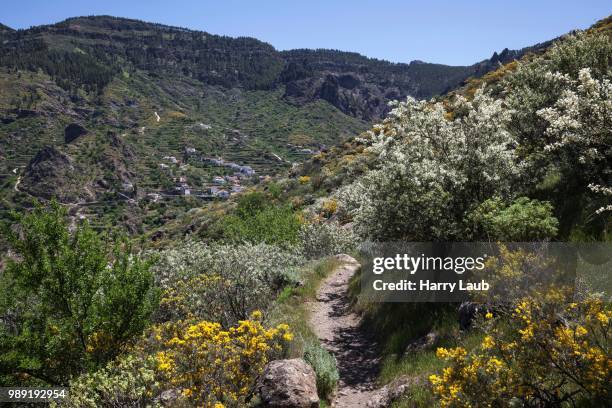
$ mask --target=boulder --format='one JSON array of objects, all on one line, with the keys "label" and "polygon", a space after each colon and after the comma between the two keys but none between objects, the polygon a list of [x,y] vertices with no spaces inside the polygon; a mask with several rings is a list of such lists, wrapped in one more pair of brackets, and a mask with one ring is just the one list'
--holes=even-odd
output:
[{"label": "boulder", "polygon": [[75,140],[79,137],[84,135],[88,133],[87,129],[81,125],[76,123],[70,123],[64,130],[64,135],[66,144],[70,143]]},{"label": "boulder", "polygon": [[177,402],[181,395],[181,391],[178,389],[170,389],[162,392],[158,398],[156,399],[158,403],[165,407],[175,406]]},{"label": "boulder", "polygon": [[386,385],[372,393],[365,405],[368,408],[382,408],[391,406],[396,401],[408,393],[411,387],[421,382],[420,380],[406,375],[402,375]]},{"label": "boulder", "polygon": [[406,348],[404,353],[405,355],[423,351],[429,349],[433,348],[438,341],[440,336],[435,332],[432,331],[426,335],[409,344]]},{"label": "boulder", "polygon": [[316,376],[314,370],[302,359],[297,358],[295,359],[276,360],[271,362],[265,367],[264,371],[257,384],[257,389],[262,402],[264,406],[272,407],[314,408],[318,407],[319,401],[316,385]]}]

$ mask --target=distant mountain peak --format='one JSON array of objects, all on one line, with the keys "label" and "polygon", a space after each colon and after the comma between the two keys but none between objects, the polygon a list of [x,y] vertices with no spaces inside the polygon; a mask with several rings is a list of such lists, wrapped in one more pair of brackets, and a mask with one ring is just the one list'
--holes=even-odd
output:
[{"label": "distant mountain peak", "polygon": [[14,29],[1,23],[0,24],[0,32],[10,32],[15,31]]},{"label": "distant mountain peak", "polygon": [[110,29],[135,30],[151,29],[152,28],[173,31],[179,31],[188,32],[195,31],[186,28],[167,25],[158,23],[148,22],[142,20],[106,15],[92,15],[88,16],[81,16],[71,17],[52,25],[57,27],[73,26],[75,25],[87,27],[94,27]]}]

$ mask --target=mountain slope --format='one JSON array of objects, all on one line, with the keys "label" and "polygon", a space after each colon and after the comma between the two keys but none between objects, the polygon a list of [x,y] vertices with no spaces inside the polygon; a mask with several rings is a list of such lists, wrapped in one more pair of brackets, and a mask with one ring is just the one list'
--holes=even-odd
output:
[{"label": "mountain slope", "polygon": [[[140,69],[155,75],[172,75],[187,76],[208,85],[220,85],[227,88],[238,87],[245,89],[271,89],[290,84],[287,96],[295,96],[295,91],[304,87],[303,80],[308,79],[317,83],[317,91],[311,94],[334,103],[333,96],[326,94],[331,75],[341,89],[358,89],[363,92],[354,93],[354,101],[347,100],[337,106],[346,113],[366,119],[379,119],[386,113],[383,108],[370,112],[358,108],[365,103],[385,105],[385,101],[410,95],[419,98],[426,98],[443,93],[457,86],[470,76],[479,76],[503,63],[548,45],[542,44],[516,51],[505,50],[491,58],[469,66],[450,66],[414,61],[410,64],[396,63],[369,58],[354,53],[331,50],[295,50],[278,52],[269,44],[247,37],[233,38],[214,35],[203,32],[107,16],[71,18],[56,24],[5,33],[6,38],[1,48],[0,65],[12,68],[28,69],[41,68],[67,90],[79,85],[99,91],[117,75],[127,69]],[[375,89],[382,91],[372,95],[364,90]]]},{"label": "mountain slope", "polygon": [[[3,26],[0,32],[0,151],[0,198],[4,208],[18,208],[30,204],[32,197],[46,199],[56,197],[72,207],[75,216],[105,218],[100,223],[112,222],[118,217],[134,231],[163,222],[202,202],[176,199],[179,192],[206,193],[213,185],[214,176],[231,176],[230,168],[212,165],[203,158],[219,157],[238,166],[251,166],[259,177],[274,173],[363,131],[388,111],[387,102],[410,95],[424,99],[460,86],[468,77],[482,75],[505,58],[514,58],[525,51],[507,52],[465,68],[417,62],[398,64],[367,58],[358,54],[329,50],[298,50],[278,52],[270,45],[252,38],[230,38],[187,29],[106,16],[72,18],[56,24],[15,31]],[[241,180],[241,188],[258,181],[257,177]]]}]

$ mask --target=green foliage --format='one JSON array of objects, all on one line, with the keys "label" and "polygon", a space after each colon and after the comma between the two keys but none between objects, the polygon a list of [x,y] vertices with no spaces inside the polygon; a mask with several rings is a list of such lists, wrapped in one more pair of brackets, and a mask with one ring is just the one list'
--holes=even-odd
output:
[{"label": "green foliage", "polygon": [[[200,79],[205,83],[230,87],[240,84],[249,89],[268,89],[282,70],[283,62],[279,55],[269,44],[247,37],[233,38],[114,17],[102,16],[69,19],[55,25],[51,30],[44,26],[7,34],[12,41],[6,41],[2,46],[0,64],[33,70],[40,68],[47,70],[50,74],[59,73],[58,79],[72,81],[83,78],[94,83],[101,79],[107,79],[103,74],[109,65],[116,73],[121,65],[128,63],[135,67],[161,74],[178,73]],[[49,52],[47,43],[36,37],[42,33],[54,38],[49,42],[53,48]],[[101,35],[113,36],[114,41],[94,41]],[[95,71],[88,70],[92,63],[97,67]],[[78,68],[79,60],[84,67]],[[54,59],[54,54],[62,57]],[[63,52],[66,48],[72,52]],[[255,52],[258,58],[252,58]]]},{"label": "green foliage", "polygon": [[265,243],[273,245],[288,246],[297,242],[299,229],[301,224],[298,217],[290,205],[275,205],[270,203],[268,198],[263,193],[256,192],[245,195],[241,198],[235,213],[222,220],[222,228],[224,237],[231,242],[239,242],[244,241],[254,243]]},{"label": "green foliage", "polygon": [[474,229],[472,239],[478,239],[485,238],[493,240],[521,242],[526,241],[536,241],[556,237],[559,223],[553,214],[553,207],[550,203],[524,197],[519,197],[509,204],[499,197],[495,197],[482,202],[468,217],[468,224],[472,224]]},{"label": "green foliage", "polygon": [[72,234],[66,219],[66,211],[54,202],[50,208],[38,207],[29,214],[16,216],[19,224],[7,230],[9,244],[15,257],[9,260],[1,282],[0,314],[2,318],[0,328],[0,362],[5,381],[10,382],[13,375],[24,374],[51,384],[64,384],[73,376],[86,369],[107,361],[119,352],[122,345],[146,326],[147,320],[157,303],[157,294],[148,264],[132,254],[131,246],[125,241],[113,246],[86,225],[78,225]]},{"label": "green foliage", "polygon": [[317,391],[320,397],[325,398],[329,397],[334,390],[339,380],[339,374],[334,356],[321,346],[322,345],[318,342],[307,343],[304,352],[304,357],[305,361],[312,366],[316,374]]},{"label": "green foliage", "polygon": [[264,193],[257,191],[252,193],[244,194],[239,198],[238,203],[236,210],[236,215],[241,218],[246,218],[255,216],[255,215],[268,207],[269,200]]},{"label": "green foliage", "polygon": [[155,363],[152,357],[143,360],[137,355],[126,355],[118,358],[97,371],[83,375],[70,382],[70,391],[68,397],[57,404],[51,404],[55,407],[92,408],[103,406],[152,406],[152,396],[155,390]]},{"label": "green foliage", "polygon": [[304,256],[310,259],[316,259],[337,254],[348,253],[355,250],[358,245],[358,237],[348,228],[344,228],[336,223],[331,222],[329,223],[307,224],[302,227],[299,234],[300,242],[300,249]]}]

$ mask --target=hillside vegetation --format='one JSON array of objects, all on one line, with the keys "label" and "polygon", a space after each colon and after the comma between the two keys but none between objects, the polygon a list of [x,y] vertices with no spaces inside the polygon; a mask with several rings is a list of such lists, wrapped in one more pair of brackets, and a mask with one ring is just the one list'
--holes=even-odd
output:
[{"label": "hillside vegetation", "polygon": [[[612,28],[609,17],[588,30],[562,37],[540,54],[526,56],[446,96],[425,101],[409,97],[393,103],[387,116],[364,133],[365,124],[318,99],[307,106],[287,104],[281,89],[269,90],[246,74],[243,89],[209,88],[202,98],[210,129],[195,125],[173,87],[193,92],[192,81],[215,81],[186,63],[186,70],[199,78],[154,79],[139,68],[124,71],[101,89],[95,83],[84,98],[104,101],[120,122],[132,119],[146,129],[124,129],[124,136],[105,123],[108,132],[94,137],[83,135],[60,149],[44,149],[36,164],[49,160],[75,170],[70,178],[54,170],[59,183],[88,177],[87,165],[103,157],[130,178],[141,174],[139,157],[170,154],[184,148],[171,145],[181,139],[205,152],[236,153],[214,136],[216,128],[252,109],[284,107],[273,119],[297,127],[303,115],[328,113],[327,129],[341,126],[328,120],[342,120],[354,136],[331,149],[323,149],[281,177],[257,179],[241,194],[164,219],[152,212],[158,202],[146,208],[159,229],[131,240],[68,214],[75,208],[52,201],[23,214],[13,213],[4,230],[10,250],[0,280],[0,381],[7,385],[34,386],[62,385],[71,387],[70,397],[56,405],[72,407],[125,406],[180,406],[231,407],[260,406],[257,381],[267,363],[275,359],[301,357],[314,369],[321,407],[331,400],[339,378],[335,357],[320,344],[308,323],[307,303],[314,299],[319,283],[336,267],[333,255],[347,252],[359,257],[359,244],[370,241],[511,241],[543,244],[553,241],[609,243],[611,222],[612,108]],[[513,295],[503,299],[473,296],[467,304],[475,310],[467,319],[459,319],[459,305],[451,303],[369,303],[359,292],[358,275],[350,285],[351,308],[363,316],[364,326],[381,346],[381,367],[377,381],[381,387],[401,379],[406,386],[390,402],[397,407],[601,407],[609,405],[612,370],[610,339],[612,313],[605,287],[584,285],[520,290],[513,284],[529,275],[538,260],[509,249],[488,265],[488,272]],[[103,38],[114,19],[79,19],[52,27],[52,32],[77,31],[81,22],[93,21],[86,38]],[[133,111],[127,102],[114,109],[114,93],[126,92],[141,107],[165,97],[164,105]],[[39,185],[31,182],[46,168],[30,163],[23,177],[24,192]],[[163,41],[178,41],[194,32],[161,27]],[[252,131],[265,129],[255,112],[246,122]],[[303,146],[309,138],[296,128],[289,140]],[[261,139],[246,138],[250,147],[273,149]],[[33,127],[46,117],[30,114],[6,125],[29,119]],[[51,82],[48,72],[27,72],[34,79]],[[295,81],[308,81],[308,75],[295,66]],[[326,51],[312,61],[326,66]],[[155,27],[131,21],[134,30]],[[230,140],[240,146],[242,129]],[[255,168],[262,152],[250,157]],[[91,151],[88,160],[74,151]],[[82,194],[77,187],[62,190]],[[154,69],[169,70],[165,63]]]},{"label": "hillside vegetation", "polygon": [[[519,51],[507,51],[470,67],[455,67],[425,63],[397,64],[333,50],[299,50],[278,52],[270,45],[251,38],[231,38],[193,30],[106,16],[72,18],[59,23],[22,30],[1,29],[0,36],[0,198],[3,209],[31,207],[32,199],[49,200],[52,196],[69,207],[70,216],[90,219],[98,229],[120,222],[131,234],[150,231],[209,200],[258,183],[260,176],[274,175],[362,131],[388,112],[387,102],[410,95],[423,99],[451,90],[470,77],[476,77],[528,51],[542,49],[546,44]],[[232,176],[232,172],[206,162],[202,158],[217,158],[254,169],[257,177],[230,181],[220,187],[212,181],[214,176]]]}]

